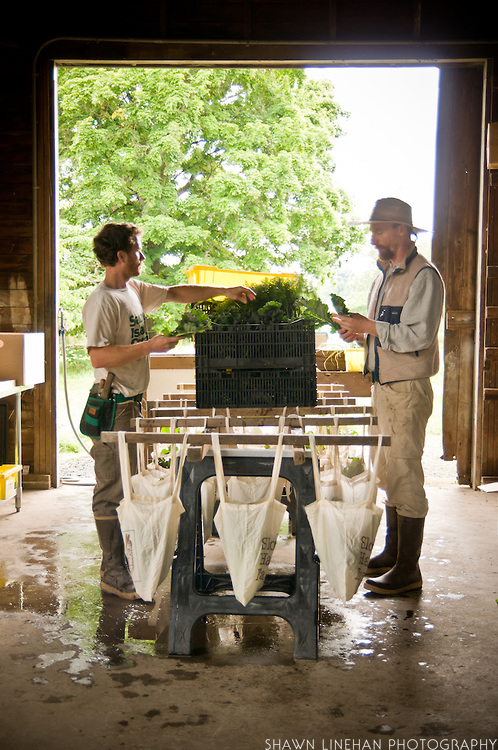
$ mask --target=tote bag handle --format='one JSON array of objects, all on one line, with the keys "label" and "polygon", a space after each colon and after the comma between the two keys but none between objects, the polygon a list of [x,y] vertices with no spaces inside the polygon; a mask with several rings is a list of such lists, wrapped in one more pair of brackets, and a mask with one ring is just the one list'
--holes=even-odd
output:
[{"label": "tote bag handle", "polygon": [[[137,443],[137,465],[139,474],[147,468],[145,464],[145,444],[141,443]],[[171,443],[171,464],[174,478],[174,468],[176,460],[176,443]],[[156,442],[153,446],[153,451],[154,467],[159,468],[159,455]],[[176,426],[176,418],[170,418],[170,433],[174,433]],[[143,432],[142,428],[138,425],[137,432]]]},{"label": "tote bag handle", "polygon": [[[218,433],[211,433],[211,440],[214,459],[218,491],[220,502],[226,502],[226,482],[224,474]],[[276,449],[269,492],[269,497],[274,498],[276,493],[280,471],[283,452],[283,432],[280,432]]]},{"label": "tote bag handle", "polygon": [[322,489],[320,479],[320,471],[319,467],[317,454],[316,449],[315,437],[313,433],[309,433],[309,440],[312,462],[314,480],[315,492],[315,497],[316,501],[323,501]]},{"label": "tote bag handle", "polygon": [[[178,469],[176,473],[176,481],[172,480],[172,496],[179,496],[182,477],[182,472],[186,457],[189,437],[188,433],[184,433],[179,461]],[[174,470],[173,468],[173,476],[176,469],[176,465]],[[175,461],[172,465],[176,464],[176,456]],[[173,443],[172,446],[176,444]],[[173,462],[173,456],[172,459]]]},{"label": "tote bag handle", "polygon": [[280,429],[277,446],[275,451],[275,455],[269,492],[269,496],[272,500],[275,498],[277,489],[284,447],[283,444],[283,432],[280,428],[282,423],[280,422],[279,430]]},{"label": "tote bag handle", "polygon": [[[124,498],[130,502],[132,493],[131,474],[128,450],[124,431],[118,431],[118,444],[119,456],[122,484]],[[189,434],[185,433],[183,439],[179,465],[177,474],[176,471],[176,454],[171,466],[172,473],[171,476],[171,494],[178,494],[181,481],[182,471],[186,455]],[[172,443],[172,447],[176,444]],[[176,481],[175,480],[175,472],[176,474]]]},{"label": "tote bag handle", "polygon": [[[373,504],[375,497],[377,488],[376,483],[380,459],[380,455],[382,443],[382,435],[379,435],[376,453],[373,465],[371,471],[371,476],[365,501],[369,504]],[[314,479],[316,500],[323,500],[322,489],[320,479],[320,474],[316,449],[315,436],[311,433],[309,437]]]},{"label": "tote bag handle", "polygon": [[211,441],[214,460],[217,484],[220,502],[226,502],[226,481],[224,475],[219,439],[219,434],[214,431],[211,435]]},{"label": "tote bag handle", "polygon": [[367,495],[367,500],[369,504],[373,504],[375,501],[377,489],[377,480],[382,444],[382,435],[379,435],[375,457],[371,470],[371,478]]}]

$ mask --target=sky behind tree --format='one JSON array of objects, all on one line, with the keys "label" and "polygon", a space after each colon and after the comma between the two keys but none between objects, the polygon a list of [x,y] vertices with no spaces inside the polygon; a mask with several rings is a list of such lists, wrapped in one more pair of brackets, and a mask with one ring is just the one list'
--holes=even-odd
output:
[{"label": "sky behind tree", "polygon": [[389,68],[316,68],[306,70],[310,76],[327,78],[334,83],[336,100],[340,107],[350,113],[349,119],[343,121],[344,136],[338,139],[334,150],[337,184],[345,190],[354,203],[358,219],[367,219],[376,200],[382,197],[399,197],[412,205],[414,222],[425,229],[431,230],[433,223],[436,130],[439,82],[438,68],[420,67],[405,68],[393,67]]}]

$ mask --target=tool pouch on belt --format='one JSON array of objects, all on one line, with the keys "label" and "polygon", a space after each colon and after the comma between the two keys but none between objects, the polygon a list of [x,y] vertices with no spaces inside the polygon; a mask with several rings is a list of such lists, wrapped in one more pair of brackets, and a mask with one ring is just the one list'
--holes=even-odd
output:
[{"label": "tool pouch on belt", "polygon": [[116,408],[116,403],[112,397],[105,399],[90,391],[80,422],[80,430],[83,435],[94,438],[99,438],[102,431],[108,431],[112,429],[114,423]]},{"label": "tool pouch on belt", "polygon": [[80,430],[82,434],[92,438],[99,438],[102,431],[108,431],[112,430],[114,422],[116,409],[116,403],[111,392],[111,388],[114,377],[114,373],[108,373],[106,380],[101,382],[99,387],[95,386],[91,389],[80,422]]}]

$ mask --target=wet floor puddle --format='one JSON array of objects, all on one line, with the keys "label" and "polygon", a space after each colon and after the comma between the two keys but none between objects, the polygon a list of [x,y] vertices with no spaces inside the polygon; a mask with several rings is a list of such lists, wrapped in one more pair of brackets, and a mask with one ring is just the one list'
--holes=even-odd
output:
[{"label": "wet floor puddle", "polygon": [[[0,613],[29,612],[39,616],[37,621],[43,629],[45,642],[62,644],[63,648],[54,652],[49,646],[46,653],[33,657],[38,675],[32,679],[44,682],[43,672],[55,664],[79,684],[91,684],[90,670],[95,663],[112,668],[132,666],[137,655],[149,655],[159,658],[167,658],[168,585],[164,585],[164,596],[158,603],[129,602],[101,593],[99,582],[100,552],[93,529],[90,524],[84,534],[62,529],[31,533],[26,536],[20,555],[22,564],[15,567],[23,572],[14,580],[8,578],[9,565],[0,563]],[[416,613],[417,601],[402,600],[392,612],[386,602],[370,601],[366,614],[357,604],[366,598],[360,593],[346,605],[334,597],[323,579],[321,589],[319,658],[338,659],[342,669],[352,669],[358,659],[369,657],[389,661],[391,640],[404,630],[415,640],[433,627],[428,620]],[[287,664],[293,661],[293,633],[290,624],[277,617],[210,615],[195,628],[194,643],[198,647],[192,659],[221,663]]]}]

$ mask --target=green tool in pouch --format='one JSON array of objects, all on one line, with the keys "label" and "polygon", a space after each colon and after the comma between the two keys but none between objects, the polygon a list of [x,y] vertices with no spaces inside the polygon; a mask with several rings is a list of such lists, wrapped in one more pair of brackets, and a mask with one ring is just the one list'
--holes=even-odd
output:
[{"label": "green tool in pouch", "polygon": [[80,430],[82,434],[92,438],[99,438],[102,431],[111,431],[114,423],[116,404],[111,394],[111,388],[114,377],[114,373],[109,372],[105,381],[100,382],[97,393],[94,393],[92,388],[88,397],[80,423]]}]

